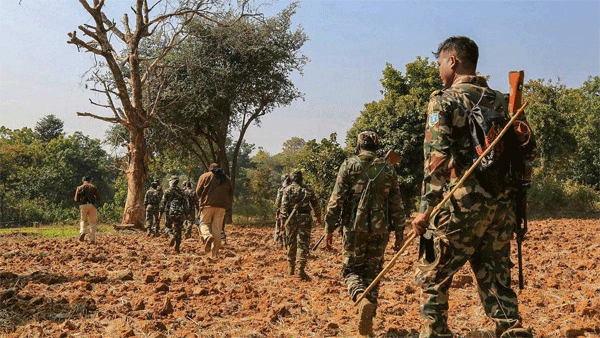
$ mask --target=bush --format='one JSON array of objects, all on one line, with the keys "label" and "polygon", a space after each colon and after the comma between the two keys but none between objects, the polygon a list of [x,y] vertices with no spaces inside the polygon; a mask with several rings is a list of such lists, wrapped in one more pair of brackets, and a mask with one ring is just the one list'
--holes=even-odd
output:
[{"label": "bush", "polygon": [[537,215],[549,215],[553,216],[567,213],[594,213],[600,211],[600,194],[591,188],[576,182],[569,180],[563,182],[559,180],[553,175],[541,171],[537,171],[534,175],[531,188],[528,192],[528,208],[531,213]]},{"label": "bush", "polygon": [[98,211],[98,223],[117,223],[121,221],[124,211],[124,204],[119,204],[116,202],[109,203],[105,203]]}]

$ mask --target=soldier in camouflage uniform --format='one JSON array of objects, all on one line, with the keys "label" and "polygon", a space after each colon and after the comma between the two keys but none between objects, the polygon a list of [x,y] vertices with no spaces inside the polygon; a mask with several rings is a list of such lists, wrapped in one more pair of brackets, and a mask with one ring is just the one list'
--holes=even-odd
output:
[{"label": "soldier in camouflage uniform", "polygon": [[185,227],[186,231],[186,238],[191,238],[193,226],[196,224],[196,218],[198,206],[198,197],[194,188],[192,182],[188,182],[186,181],[184,185],[184,192],[187,199],[188,208],[186,211]]},{"label": "soldier in camouflage uniform", "polygon": [[146,223],[147,235],[150,236],[153,234],[158,235],[160,229],[160,225],[159,212],[160,202],[162,198],[162,192],[158,190],[159,184],[158,180],[151,183],[151,188],[146,192],[144,200],[144,204],[146,212]]},{"label": "soldier in camouflage uniform", "polygon": [[[403,238],[404,216],[397,176],[392,166],[375,155],[379,145],[377,134],[370,132],[363,132],[358,135],[357,150],[359,155],[346,159],[340,167],[336,182],[329,201],[325,218],[326,244],[331,247],[333,233],[337,225],[338,219],[342,219],[343,233],[343,245],[342,274],[353,302],[360,296],[381,271],[386,247],[388,243],[390,231],[395,231],[395,248],[399,247]],[[372,320],[376,312],[379,284],[359,303],[359,321],[358,330],[361,335],[372,335]],[[368,180],[372,181],[367,189]],[[342,212],[349,215],[340,216]]]},{"label": "soldier in camouflage uniform", "polygon": [[[479,48],[471,39],[464,37],[451,37],[442,43],[435,54],[438,59],[439,71],[445,89],[433,93],[430,98],[425,132],[424,151],[425,161],[420,212],[412,221],[414,232],[425,235],[421,238],[420,257],[416,280],[422,290],[421,312],[425,322],[425,329],[419,338],[453,337],[447,325],[448,291],[454,274],[468,261],[477,280],[478,293],[486,313],[496,324],[494,337],[532,337],[531,331],[522,328],[517,303],[517,296],[511,287],[510,241],[515,227],[515,211],[510,188],[500,182],[481,182],[471,175],[438,213],[430,219],[430,212],[454,186],[468,169],[472,161],[467,156],[472,150],[467,114],[476,103],[508,115],[507,104],[503,95],[490,89],[485,79],[475,75]],[[496,189],[483,189],[490,184],[496,185]]]},{"label": "soldier in camouflage uniform", "polygon": [[286,187],[283,191],[280,212],[285,227],[288,249],[289,275],[295,274],[296,259],[297,255],[299,256],[297,260],[298,266],[298,276],[303,279],[308,279],[305,269],[309,248],[312,227],[311,208],[313,210],[317,226],[321,226],[321,212],[318,200],[310,186],[303,184],[303,176],[301,170],[294,170],[291,175],[291,184]]},{"label": "soldier in camouflage uniform", "polygon": [[176,176],[172,176],[169,180],[169,188],[164,193],[160,206],[160,216],[166,211],[166,221],[165,226],[170,229],[171,240],[170,241],[170,246],[174,246],[175,253],[180,253],[180,248],[183,225],[185,215],[185,211],[188,207],[186,198],[183,190],[177,186],[179,182],[179,178]]},{"label": "soldier in camouflage uniform", "polygon": [[284,221],[281,217],[281,206],[283,191],[287,186],[291,184],[290,175],[286,174],[282,176],[282,182],[280,187],[277,192],[275,204],[276,208],[276,224],[274,236],[275,240],[275,243],[278,248],[283,248],[284,244],[280,239],[283,232],[284,235],[285,230],[283,229],[283,225]]}]

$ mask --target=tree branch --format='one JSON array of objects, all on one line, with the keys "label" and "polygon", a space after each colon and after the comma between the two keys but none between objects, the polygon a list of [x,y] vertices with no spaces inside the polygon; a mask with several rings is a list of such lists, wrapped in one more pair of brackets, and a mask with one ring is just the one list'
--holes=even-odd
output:
[{"label": "tree branch", "polygon": [[120,121],[114,118],[104,117],[93,114],[86,112],[76,112],[77,116],[88,117],[90,117],[104,121],[112,123],[120,123]]},{"label": "tree branch", "polygon": [[90,52],[91,52],[97,55],[104,55],[103,51],[96,48],[95,48],[86,42],[76,37],[76,31],[71,32],[73,33],[68,33],[68,35],[71,39],[66,42],[69,44],[73,44],[77,46],[79,48],[83,48]]}]

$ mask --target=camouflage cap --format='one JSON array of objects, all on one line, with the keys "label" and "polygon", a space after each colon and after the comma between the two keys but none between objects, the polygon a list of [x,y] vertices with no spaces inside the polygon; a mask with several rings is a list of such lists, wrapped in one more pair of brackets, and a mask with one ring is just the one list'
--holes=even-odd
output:
[{"label": "camouflage cap", "polygon": [[365,131],[360,133],[359,133],[357,137],[357,149],[374,148],[376,149],[379,148],[380,144],[378,135],[374,132],[370,131]]}]

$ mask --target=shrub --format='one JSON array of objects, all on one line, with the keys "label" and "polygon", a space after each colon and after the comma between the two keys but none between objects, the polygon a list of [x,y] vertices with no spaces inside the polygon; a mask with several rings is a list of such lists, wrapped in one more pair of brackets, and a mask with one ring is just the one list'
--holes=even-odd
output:
[{"label": "shrub", "polygon": [[579,213],[600,212],[600,194],[591,188],[571,180],[563,181],[558,180],[555,176],[538,170],[534,175],[531,188],[528,192],[528,208],[531,213],[539,216],[544,215],[556,215],[577,212]]}]

